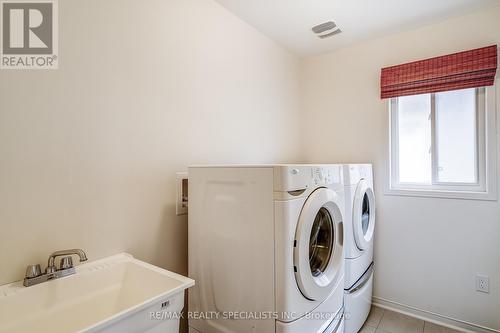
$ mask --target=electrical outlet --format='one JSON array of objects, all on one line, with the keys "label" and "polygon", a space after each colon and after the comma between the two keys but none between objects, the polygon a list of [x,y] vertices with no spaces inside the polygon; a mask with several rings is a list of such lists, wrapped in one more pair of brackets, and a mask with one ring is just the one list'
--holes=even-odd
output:
[{"label": "electrical outlet", "polygon": [[480,292],[489,293],[489,277],[485,275],[477,274],[476,277],[476,290]]},{"label": "electrical outlet", "polygon": [[176,215],[184,215],[188,213],[188,172],[177,172],[176,175]]}]

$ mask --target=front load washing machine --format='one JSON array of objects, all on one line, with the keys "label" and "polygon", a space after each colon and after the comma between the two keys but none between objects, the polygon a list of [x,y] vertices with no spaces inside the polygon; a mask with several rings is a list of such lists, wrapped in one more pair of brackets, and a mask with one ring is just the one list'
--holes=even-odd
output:
[{"label": "front load washing machine", "polygon": [[189,168],[189,225],[188,229],[189,255],[189,276],[195,279],[197,283],[189,292],[189,320],[190,332],[212,333],[247,332],[272,333],[343,333],[344,257],[343,226],[345,203],[344,198],[343,167],[339,165],[256,165],[250,166],[207,166]]},{"label": "front load washing machine", "polygon": [[345,333],[357,333],[364,323],[370,311],[372,299],[374,261],[373,260],[373,241],[375,226],[375,200],[373,186],[372,166],[368,164],[350,164],[344,166],[345,200],[346,204],[345,215],[345,288]]}]

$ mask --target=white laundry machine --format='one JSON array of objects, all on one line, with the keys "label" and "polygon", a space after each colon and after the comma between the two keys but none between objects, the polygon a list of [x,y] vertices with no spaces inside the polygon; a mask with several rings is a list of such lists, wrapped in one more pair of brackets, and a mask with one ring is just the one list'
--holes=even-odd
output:
[{"label": "white laundry machine", "polygon": [[373,185],[372,166],[368,164],[350,164],[344,166],[345,198],[346,202],[344,230],[345,240],[345,316],[345,333],[357,333],[363,325],[370,311],[372,299],[373,279],[373,241],[375,226],[375,199]]},{"label": "white laundry machine", "polygon": [[213,333],[343,333],[344,260],[343,231],[344,200],[343,167],[339,165],[262,165],[258,166],[210,166],[189,168],[189,225],[188,229],[189,257],[189,276],[195,279],[197,283],[189,292],[189,322],[190,332]]}]

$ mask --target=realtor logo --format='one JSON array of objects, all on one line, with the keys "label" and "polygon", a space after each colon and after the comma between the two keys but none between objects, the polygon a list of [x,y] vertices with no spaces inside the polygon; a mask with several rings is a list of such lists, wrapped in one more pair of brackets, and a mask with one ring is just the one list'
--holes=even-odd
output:
[{"label": "realtor logo", "polygon": [[0,68],[5,69],[57,69],[58,63],[57,46],[58,38],[57,34],[58,24],[57,5],[56,0],[35,1],[5,0],[0,0],[1,16],[1,57]]}]

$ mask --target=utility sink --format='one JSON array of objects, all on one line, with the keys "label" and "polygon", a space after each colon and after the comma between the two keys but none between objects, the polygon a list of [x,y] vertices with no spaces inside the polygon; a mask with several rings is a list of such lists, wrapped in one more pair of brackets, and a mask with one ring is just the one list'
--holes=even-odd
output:
[{"label": "utility sink", "polygon": [[25,288],[20,281],[0,287],[0,333],[26,333],[30,332],[55,333],[160,333],[178,332],[180,315],[184,302],[184,290],[194,285],[194,280],[140,261],[123,252],[117,255],[81,265],[76,267],[76,274]]}]

